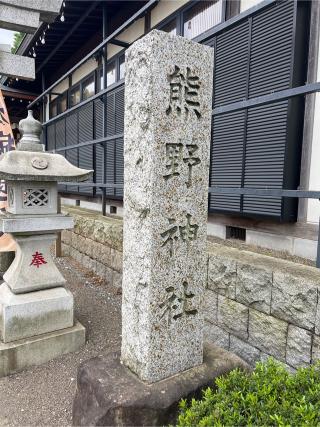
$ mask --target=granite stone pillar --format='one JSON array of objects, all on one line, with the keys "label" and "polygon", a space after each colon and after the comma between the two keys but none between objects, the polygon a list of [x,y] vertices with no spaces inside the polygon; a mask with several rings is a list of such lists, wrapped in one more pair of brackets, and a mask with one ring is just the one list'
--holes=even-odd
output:
[{"label": "granite stone pillar", "polygon": [[213,49],[160,31],[154,31],[134,44],[127,52],[126,62],[124,181],[124,244],[122,326],[122,346],[121,357],[124,363],[143,380],[152,383],[203,363],[203,318],[201,304],[206,277],[206,239],[210,146],[213,69]]},{"label": "granite stone pillar", "polygon": [[203,322],[202,301],[206,280],[206,237],[209,170],[213,67],[213,49],[154,29],[148,35],[134,43],[126,52],[125,103],[124,192],[124,229],[122,327],[122,354],[114,353],[84,362],[78,370],[77,392],[73,408],[73,425],[165,425],[175,422],[180,398],[201,395],[201,389],[212,383],[215,377],[235,367],[244,367],[243,361],[213,346],[203,346]]}]

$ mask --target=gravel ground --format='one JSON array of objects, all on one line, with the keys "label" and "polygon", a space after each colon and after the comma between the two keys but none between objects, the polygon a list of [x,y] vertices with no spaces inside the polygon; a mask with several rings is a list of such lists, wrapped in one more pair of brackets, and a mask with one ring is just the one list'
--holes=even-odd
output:
[{"label": "gravel ground", "polygon": [[83,268],[75,261],[70,258],[58,258],[57,262],[68,283],[68,288],[72,291],[75,298],[76,318],[87,328],[87,343],[79,352],[62,356],[46,364],[0,379],[0,426],[70,426],[72,421],[72,404],[76,388],[76,382],[77,368],[82,361],[99,355],[103,355],[120,349],[121,319],[120,313],[121,307],[121,296],[106,283],[89,271]]}]

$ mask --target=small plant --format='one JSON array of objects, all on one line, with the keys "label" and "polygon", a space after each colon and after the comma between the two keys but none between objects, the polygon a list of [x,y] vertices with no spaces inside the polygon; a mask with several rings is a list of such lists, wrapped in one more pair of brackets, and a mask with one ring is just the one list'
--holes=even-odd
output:
[{"label": "small plant", "polygon": [[180,413],[177,424],[182,427],[227,426],[290,426],[294,427],[307,426],[320,426],[320,364],[300,369],[294,374],[289,373],[282,364],[271,358],[264,362],[258,362],[253,372],[249,373],[237,369],[232,371],[227,375],[216,379],[214,389],[210,388],[203,391],[203,397],[200,401],[193,399],[189,405],[185,399],[180,402]]}]

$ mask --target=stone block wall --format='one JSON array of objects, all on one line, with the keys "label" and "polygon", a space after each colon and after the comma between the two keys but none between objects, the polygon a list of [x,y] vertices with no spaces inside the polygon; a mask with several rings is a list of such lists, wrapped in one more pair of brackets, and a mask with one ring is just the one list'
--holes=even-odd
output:
[{"label": "stone block wall", "polygon": [[67,212],[73,216],[76,225],[72,231],[66,230],[62,232],[62,250],[64,256],[70,256],[76,260],[86,268],[90,269],[99,276],[103,278],[115,288],[121,288],[122,276],[122,220],[116,218],[104,217],[92,211],[76,208],[64,207],[62,211]]},{"label": "stone block wall", "polygon": [[320,305],[319,301],[320,273],[318,269],[263,255],[210,243],[208,253],[208,282],[205,297],[205,313],[206,325],[205,332],[207,339],[214,341],[223,347],[237,354],[251,364],[258,360],[264,359],[269,355],[274,357],[295,369],[301,366],[305,366],[320,358]]},{"label": "stone block wall", "polygon": [[[320,358],[320,270],[315,268],[272,257],[208,242],[207,265],[208,280],[204,299],[205,323],[205,337],[218,345],[235,353],[251,364],[258,360],[264,360],[267,356],[272,356],[288,365],[292,369],[309,364]],[[120,288],[122,277],[122,219],[114,217],[103,217],[95,212],[83,209],[67,207],[63,209],[73,215],[76,224],[73,231],[63,231],[62,236],[64,255],[70,255],[87,268],[93,271],[115,287]]]}]

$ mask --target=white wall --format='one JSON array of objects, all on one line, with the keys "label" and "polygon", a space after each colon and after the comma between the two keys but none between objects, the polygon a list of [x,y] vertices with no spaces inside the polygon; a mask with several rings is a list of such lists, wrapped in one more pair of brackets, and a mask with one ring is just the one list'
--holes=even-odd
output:
[{"label": "white wall", "polygon": [[161,0],[156,7],[152,9],[151,14],[151,29],[167,17],[173,13],[185,4],[190,0]]},{"label": "white wall", "polygon": [[240,12],[242,12],[254,6],[264,0],[241,0],[240,5]]},{"label": "white wall", "polygon": [[[144,22],[145,22],[144,18],[145,17],[141,18],[136,21],[125,30],[116,37],[117,39],[128,43],[132,43],[133,42],[139,38],[144,34]],[[108,44],[107,49],[107,58],[109,59],[111,58],[123,49],[122,47],[110,44]]]},{"label": "white wall", "polygon": [[[52,89],[52,93],[53,92],[61,94],[68,89],[68,79],[66,79],[62,81]],[[53,100],[59,95],[52,95],[51,98],[51,100]]]},{"label": "white wall", "polygon": [[91,58],[77,69],[72,75],[72,85],[76,84],[78,82],[83,78],[89,74],[97,68],[97,62],[95,59]]}]

